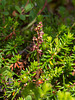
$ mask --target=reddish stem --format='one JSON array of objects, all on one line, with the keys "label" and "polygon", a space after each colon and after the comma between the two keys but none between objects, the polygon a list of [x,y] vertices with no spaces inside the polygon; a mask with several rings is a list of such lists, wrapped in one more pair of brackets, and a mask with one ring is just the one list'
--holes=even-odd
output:
[{"label": "reddish stem", "polygon": [[47,4],[47,0],[46,0],[44,5],[43,8],[39,11],[37,15],[38,15],[43,11]]},{"label": "reddish stem", "polygon": [[[36,73],[36,78],[38,81],[40,74],[39,76],[40,72],[39,74],[39,69],[38,69]],[[37,59],[38,63],[39,64],[39,53],[37,51]],[[38,65],[38,67],[40,66]]]}]

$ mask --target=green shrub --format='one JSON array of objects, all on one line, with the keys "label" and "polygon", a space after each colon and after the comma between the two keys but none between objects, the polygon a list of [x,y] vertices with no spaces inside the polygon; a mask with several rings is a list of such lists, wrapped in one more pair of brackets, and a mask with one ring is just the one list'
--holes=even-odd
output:
[{"label": "green shrub", "polygon": [[[9,1],[4,0],[0,0],[0,8],[1,6],[0,13],[0,42],[0,95],[1,93],[0,98],[3,99],[7,99],[12,100],[16,99],[17,100],[70,100],[68,99],[73,100],[75,99],[75,71],[74,65],[75,67],[75,32],[74,25],[75,27],[74,19],[75,15],[71,11],[67,10],[68,8],[67,0],[63,1],[65,2],[57,0],[57,3],[55,4],[54,0],[47,0],[47,2],[42,0],[38,1],[39,0],[28,0],[30,1],[24,0],[18,0],[14,1],[8,0]],[[50,12],[48,8],[49,4],[54,4],[55,6],[52,11],[51,10]],[[74,0],[72,0],[73,5],[68,5],[73,7],[74,7]]]}]

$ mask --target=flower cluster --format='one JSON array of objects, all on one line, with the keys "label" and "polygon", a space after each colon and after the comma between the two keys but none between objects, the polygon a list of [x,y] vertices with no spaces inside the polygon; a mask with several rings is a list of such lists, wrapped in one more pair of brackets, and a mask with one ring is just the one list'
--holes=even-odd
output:
[{"label": "flower cluster", "polygon": [[38,37],[37,35],[37,39],[34,35],[33,40],[33,51],[36,50],[37,50],[37,53],[40,54],[41,57],[41,54],[42,50],[40,50],[40,45],[43,41],[43,37],[42,37],[44,33],[42,27],[43,27],[42,22],[39,22],[39,23],[35,29],[34,29],[37,33]]}]

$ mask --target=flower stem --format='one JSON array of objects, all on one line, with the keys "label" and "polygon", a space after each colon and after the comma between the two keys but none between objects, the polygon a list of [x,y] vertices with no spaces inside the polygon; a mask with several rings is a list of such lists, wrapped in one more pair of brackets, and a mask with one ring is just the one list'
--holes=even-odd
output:
[{"label": "flower stem", "polygon": [[[38,81],[39,78],[39,73],[40,75],[39,70],[40,69],[38,69],[36,73],[36,78]],[[37,51],[37,59],[38,63],[39,64],[39,53]],[[40,66],[38,65],[38,67]]]}]

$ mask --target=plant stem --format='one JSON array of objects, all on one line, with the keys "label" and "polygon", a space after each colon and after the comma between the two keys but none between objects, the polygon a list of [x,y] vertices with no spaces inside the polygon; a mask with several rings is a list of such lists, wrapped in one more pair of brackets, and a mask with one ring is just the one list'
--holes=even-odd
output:
[{"label": "plant stem", "polygon": [[37,51],[37,60],[39,64],[39,53]]},{"label": "plant stem", "polygon": [[21,30],[24,31],[31,27],[36,21],[36,17],[34,20],[25,27]]},{"label": "plant stem", "polygon": [[[36,73],[36,78],[38,81],[39,77],[39,69],[38,69]],[[39,53],[37,51],[37,59],[38,63],[39,64]],[[38,65],[38,67],[40,66]]]}]

